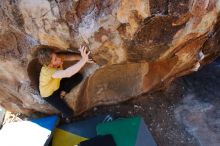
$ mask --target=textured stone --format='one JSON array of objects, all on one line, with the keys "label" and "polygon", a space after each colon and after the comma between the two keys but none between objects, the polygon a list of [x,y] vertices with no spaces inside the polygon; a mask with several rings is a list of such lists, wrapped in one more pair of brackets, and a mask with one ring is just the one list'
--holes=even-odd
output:
[{"label": "textured stone", "polygon": [[52,5],[48,2],[50,1],[41,0],[37,1],[27,0],[23,0],[19,2],[19,8],[23,17],[24,23],[25,32],[37,39],[39,39],[40,43],[43,44],[55,46],[59,47],[64,49],[69,47],[69,42],[68,42],[70,37],[69,34],[69,29],[65,22],[60,20],[59,10],[57,5]]},{"label": "textured stone", "polygon": [[[91,76],[84,82],[84,86],[81,87],[81,91],[78,92],[78,95],[75,94],[77,89],[73,89],[75,96],[70,94],[67,99],[69,104],[74,108],[77,113],[80,113],[96,105],[107,104],[115,103],[127,100],[128,99],[133,96],[141,94],[143,90],[143,81],[144,75],[148,73],[148,63],[128,63],[130,64],[118,65],[113,65],[109,66],[96,70],[95,74]],[[79,97],[81,98],[76,98]]]},{"label": "textured stone", "polygon": [[174,17],[170,16],[156,16],[145,22],[144,23],[139,29],[136,33],[134,38],[133,39],[133,40],[128,43],[124,44],[129,46],[125,47],[127,48],[128,60],[136,62],[141,60],[152,61],[157,60],[164,52],[170,48],[169,45],[171,43],[174,36],[181,27],[182,26],[172,26],[172,22],[176,19]]},{"label": "textured stone", "polygon": [[2,0],[0,3],[0,77],[1,87],[0,104],[8,110],[15,112],[29,113],[33,111],[38,111],[48,113],[53,113],[57,111],[44,102],[39,95],[38,86],[38,82],[40,66],[36,58],[36,51],[45,45],[59,48],[62,50],[71,49],[74,51],[82,44],[86,44],[89,48],[91,52],[91,56],[97,64],[87,65],[82,71],[85,79],[64,98],[72,108],[79,114],[97,105],[117,103],[136,97],[140,94],[166,87],[177,77],[196,71],[202,66],[216,58],[219,54],[220,50],[219,45],[219,22],[220,0],[159,0],[81,0],[14,0],[10,1]]}]

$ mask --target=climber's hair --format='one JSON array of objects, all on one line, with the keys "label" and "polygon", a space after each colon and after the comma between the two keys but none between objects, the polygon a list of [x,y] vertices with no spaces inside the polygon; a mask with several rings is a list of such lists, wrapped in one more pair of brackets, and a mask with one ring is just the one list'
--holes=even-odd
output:
[{"label": "climber's hair", "polygon": [[42,48],[38,50],[37,59],[38,57],[39,62],[43,65],[49,65],[51,62],[52,58],[52,54],[57,52],[52,48],[46,47],[48,48]]}]

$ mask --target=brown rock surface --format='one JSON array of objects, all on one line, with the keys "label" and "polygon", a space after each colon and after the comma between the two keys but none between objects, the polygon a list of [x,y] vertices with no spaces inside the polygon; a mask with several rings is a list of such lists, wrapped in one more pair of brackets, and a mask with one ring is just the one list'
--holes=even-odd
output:
[{"label": "brown rock surface", "polygon": [[48,113],[56,112],[56,110],[46,104],[41,98],[37,86],[40,66],[35,58],[35,54],[38,47],[42,45],[47,45],[57,47],[63,50],[75,48],[79,47],[82,43],[86,42],[90,49],[93,58],[97,64],[87,65],[82,71],[85,77],[83,82],[75,88],[67,95],[65,99],[72,108],[79,114],[97,105],[118,103],[136,97],[138,95],[167,86],[177,77],[196,71],[203,65],[215,59],[219,54],[219,29],[220,25],[219,20],[220,4],[220,0],[171,0],[167,1],[139,0],[49,0],[40,0],[36,1],[30,0],[2,0],[0,3],[0,75],[1,87],[0,104],[7,109],[14,112],[28,113],[32,111],[38,111]]}]

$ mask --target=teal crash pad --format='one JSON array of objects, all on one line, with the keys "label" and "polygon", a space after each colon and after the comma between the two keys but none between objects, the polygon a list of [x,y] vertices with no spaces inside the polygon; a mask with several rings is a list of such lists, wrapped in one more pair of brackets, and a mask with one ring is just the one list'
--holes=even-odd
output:
[{"label": "teal crash pad", "polygon": [[117,146],[155,146],[157,145],[154,140],[152,136],[144,122],[144,120],[140,117],[132,117],[134,118],[119,119],[111,122],[99,124],[96,129],[97,131],[97,135],[104,135],[111,134],[113,137],[115,141]]}]

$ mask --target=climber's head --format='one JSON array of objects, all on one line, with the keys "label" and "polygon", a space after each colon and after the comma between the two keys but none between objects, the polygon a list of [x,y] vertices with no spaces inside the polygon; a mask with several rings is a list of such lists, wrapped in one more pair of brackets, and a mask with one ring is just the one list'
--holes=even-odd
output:
[{"label": "climber's head", "polygon": [[43,48],[39,50],[38,53],[38,58],[39,62],[43,65],[47,65],[53,67],[59,67],[63,65],[63,59],[57,55],[54,49],[50,48]]}]

